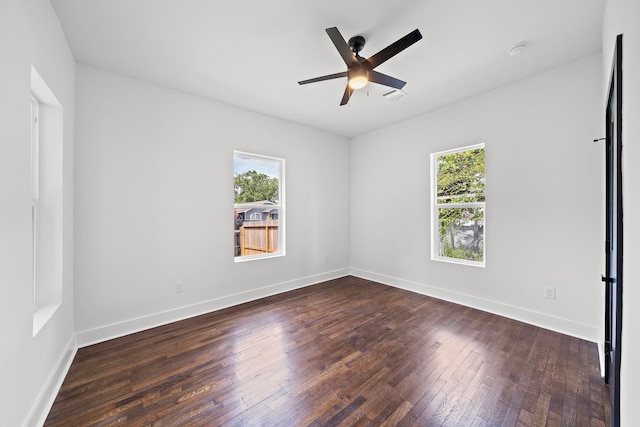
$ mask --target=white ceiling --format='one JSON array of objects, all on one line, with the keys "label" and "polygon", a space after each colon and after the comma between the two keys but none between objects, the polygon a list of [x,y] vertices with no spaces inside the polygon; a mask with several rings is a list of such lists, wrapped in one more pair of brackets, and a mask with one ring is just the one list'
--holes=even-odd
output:
[{"label": "white ceiling", "polygon": [[[276,117],[352,137],[601,51],[601,28],[604,0],[329,0],[314,1],[292,0],[255,0],[233,1],[211,0],[51,0],[76,60],[80,62]],[[368,40],[361,55],[367,58],[418,27],[423,39],[378,67],[379,71],[408,82],[404,89],[409,95],[393,102],[382,97],[387,88],[372,83],[354,94],[349,105],[339,106],[347,79],[340,79],[299,86],[297,81],[346,70],[346,66],[324,30],[335,25],[346,39],[360,34]],[[519,41],[529,42],[529,48],[519,56],[511,57],[506,52]]]}]

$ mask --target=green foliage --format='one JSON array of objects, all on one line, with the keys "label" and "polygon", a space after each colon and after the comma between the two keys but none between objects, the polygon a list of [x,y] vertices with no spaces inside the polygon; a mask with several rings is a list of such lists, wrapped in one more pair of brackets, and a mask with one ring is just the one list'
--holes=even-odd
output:
[{"label": "green foliage", "polygon": [[459,249],[448,247],[450,246],[445,246],[442,250],[441,256],[451,258],[482,262],[483,258],[482,248],[478,251],[474,251],[470,249],[459,248]]},{"label": "green foliage", "polygon": [[277,178],[272,178],[265,174],[253,170],[240,174],[234,175],[234,203],[245,203],[261,201],[269,201],[277,204],[279,200],[279,183]]},{"label": "green foliage", "polygon": [[440,208],[438,211],[440,243],[440,255],[446,257],[476,261],[483,261],[484,213],[482,208]]},{"label": "green foliage", "polygon": [[448,208],[441,205],[485,202],[485,178],[484,147],[465,151],[442,155],[437,157],[437,192],[438,214],[440,245],[440,256],[477,261],[483,261],[484,217],[484,209],[477,207],[469,207],[459,206]]},{"label": "green foliage", "polygon": [[485,152],[484,148],[479,148],[465,151],[442,155],[437,157],[437,189],[438,203],[458,203],[483,202],[485,198]]}]

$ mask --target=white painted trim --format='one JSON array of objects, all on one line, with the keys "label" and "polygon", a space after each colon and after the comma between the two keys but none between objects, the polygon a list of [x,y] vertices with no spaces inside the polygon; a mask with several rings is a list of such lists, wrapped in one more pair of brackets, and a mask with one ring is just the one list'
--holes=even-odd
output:
[{"label": "white painted trim", "polygon": [[251,301],[346,276],[351,275],[409,291],[445,300],[492,313],[597,343],[600,357],[601,372],[604,373],[601,342],[601,331],[590,326],[505,304],[398,278],[351,267],[332,271],[279,283],[163,312],[137,318],[89,330],[78,332],[71,337],[55,368],[50,375],[31,410],[24,427],[43,425],[79,348],[155,327]]},{"label": "white painted trim", "polygon": [[54,94],[44,80],[37,71],[32,64],[30,76],[31,78],[30,82],[31,88],[32,93],[35,97],[40,103],[48,104],[62,109],[62,105]]},{"label": "white painted trim", "polygon": [[260,159],[272,161],[279,164],[279,174],[278,178],[279,188],[278,219],[278,251],[274,253],[257,254],[253,255],[238,256],[234,256],[234,262],[240,262],[257,260],[282,256],[286,256],[286,182],[285,159],[276,157],[235,150],[233,151],[234,169],[235,176],[235,163],[236,157],[246,157],[256,159]]},{"label": "white painted trim", "polygon": [[459,304],[509,318],[592,342],[599,343],[602,331],[595,327],[570,320],[527,309],[457,292],[453,292],[442,288],[398,278],[352,267],[349,271],[351,275],[417,293]]},{"label": "white painted trim", "polygon": [[61,305],[61,303],[56,304],[49,305],[43,306],[37,306],[33,314],[32,331],[34,338],[54,314]]},{"label": "white painted trim", "polygon": [[85,331],[78,332],[71,337],[59,359],[55,369],[51,373],[40,392],[23,426],[43,426],[48,415],[79,348],[105,341],[166,324],[240,304],[349,275],[349,269],[345,268],[336,270],[279,283],[248,291],[214,299],[208,301],[163,312],[137,318]]},{"label": "white painted trim", "polygon": [[140,317],[88,330],[77,332],[76,337],[78,347],[83,347],[115,338],[200,315],[270,296],[349,275],[349,269],[345,268],[270,285],[259,288],[198,303]]},{"label": "white painted trim", "polygon": [[432,155],[438,156],[451,154],[461,152],[477,149],[486,147],[485,146],[485,142],[480,142],[482,143],[478,143],[470,145],[444,150],[432,153]]},{"label": "white painted trim", "polygon": [[70,338],[53,371],[51,372],[32,407],[26,421],[25,426],[43,426],[60,389],[77,352],[78,347],[76,343],[76,337],[74,333]]},{"label": "white painted trim", "polygon": [[[437,169],[436,165],[438,157],[451,154],[479,149],[486,149],[484,142],[467,146],[436,152],[430,153],[430,190],[431,234],[431,258],[433,261],[446,262],[484,268],[486,265],[486,202],[460,203],[456,203],[444,204],[438,203],[437,190]],[[440,208],[465,208],[463,207],[478,208],[482,208],[484,215],[483,260],[479,261],[451,258],[438,255],[440,252],[439,225],[438,220]]]},{"label": "white painted trim", "polygon": [[604,345],[603,343],[600,339],[597,343],[598,347],[598,353],[600,365],[600,373],[602,378],[604,378],[605,374],[605,364],[604,349]]}]

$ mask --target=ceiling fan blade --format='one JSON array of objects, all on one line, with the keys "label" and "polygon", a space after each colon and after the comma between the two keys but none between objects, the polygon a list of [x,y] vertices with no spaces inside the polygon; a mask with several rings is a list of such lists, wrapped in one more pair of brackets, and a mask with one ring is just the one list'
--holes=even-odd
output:
[{"label": "ceiling fan blade", "polygon": [[354,90],[347,84],[346,88],[341,101],[340,106],[347,104]]},{"label": "ceiling fan blade", "polygon": [[326,28],[326,31],[335,46],[348,67],[359,65],[359,62],[349,47],[349,46],[339,31],[336,27]]},{"label": "ceiling fan blade", "polygon": [[375,54],[368,58],[364,64],[371,70],[391,58],[418,41],[423,38],[418,28]]},{"label": "ceiling fan blade", "polygon": [[384,74],[378,72],[374,70],[369,71],[369,81],[390,87],[397,89],[402,89],[406,84],[406,82]]},{"label": "ceiling fan blade", "polygon": [[333,74],[323,76],[310,79],[301,81],[298,82],[299,85],[302,85],[317,82],[344,77],[348,76],[346,70],[345,72],[341,72]]}]

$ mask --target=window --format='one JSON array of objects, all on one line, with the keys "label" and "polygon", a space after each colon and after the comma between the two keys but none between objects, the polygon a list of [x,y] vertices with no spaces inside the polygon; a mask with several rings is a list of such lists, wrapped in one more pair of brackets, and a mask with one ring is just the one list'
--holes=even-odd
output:
[{"label": "window", "polygon": [[431,154],[432,196],[432,259],[485,267],[485,151],[484,144],[480,144]]},{"label": "window", "polygon": [[32,66],[31,71],[30,127],[31,173],[32,269],[33,337],[37,334],[53,315],[62,302],[63,272],[63,109],[53,93],[37,71]]},{"label": "window", "polygon": [[284,213],[284,159],[275,158],[261,155],[235,151],[234,156],[234,261],[241,261],[285,255]]},{"label": "window", "polygon": [[38,121],[39,111],[39,102],[32,95],[31,100],[31,201],[32,245],[32,286],[33,308],[36,309],[38,304],[38,290],[39,232],[39,125]]}]

